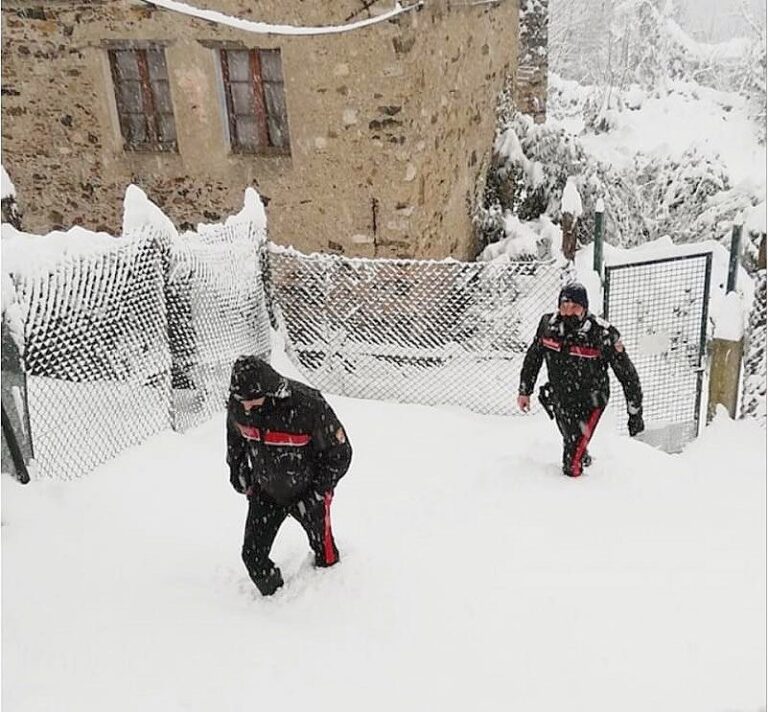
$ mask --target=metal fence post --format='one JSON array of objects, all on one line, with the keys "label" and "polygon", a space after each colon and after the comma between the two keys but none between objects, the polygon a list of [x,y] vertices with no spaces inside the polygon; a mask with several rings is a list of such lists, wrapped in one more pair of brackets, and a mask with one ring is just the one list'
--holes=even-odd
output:
[{"label": "metal fence post", "polygon": [[604,228],[604,202],[601,197],[597,202],[595,208],[594,246],[593,257],[593,270],[599,274],[602,283],[603,275],[603,250]]},{"label": "metal fence post", "polygon": [[3,471],[11,472],[22,483],[27,484],[30,478],[27,465],[32,461],[34,454],[29,408],[29,400],[27,388],[27,377],[20,348],[13,337],[5,314],[3,314],[2,323],[2,456]]},{"label": "metal fence post", "polygon": [[607,320],[609,319],[609,311],[610,289],[610,281],[611,273],[610,269],[605,271],[605,280],[603,290],[603,318]]},{"label": "metal fence post", "polygon": [[742,217],[739,221],[734,223],[732,230],[730,256],[726,292],[729,293],[735,290],[737,278],[742,232]]},{"label": "metal fence post", "polygon": [[9,418],[6,413],[5,405],[2,403],[2,427],[3,443],[7,444],[15,470],[14,475],[22,484],[29,484],[30,478],[22,450],[17,439]]}]

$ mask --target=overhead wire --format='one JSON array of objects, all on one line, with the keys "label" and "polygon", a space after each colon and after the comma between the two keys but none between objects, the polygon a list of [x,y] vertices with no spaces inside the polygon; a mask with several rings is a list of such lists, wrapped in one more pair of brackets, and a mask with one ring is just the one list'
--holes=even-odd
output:
[{"label": "overhead wire", "polygon": [[418,0],[406,6],[397,1],[393,9],[375,17],[340,25],[330,26],[297,26],[267,23],[239,18],[224,14],[218,11],[199,8],[176,0],[139,0],[143,3],[211,22],[258,34],[314,36],[343,33],[356,30],[383,22],[392,20],[400,15],[423,8],[425,0]]}]

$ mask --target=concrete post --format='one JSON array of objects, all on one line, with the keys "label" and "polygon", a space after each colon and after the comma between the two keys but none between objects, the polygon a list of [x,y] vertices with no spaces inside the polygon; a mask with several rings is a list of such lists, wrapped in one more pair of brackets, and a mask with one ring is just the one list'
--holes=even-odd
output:
[{"label": "concrete post", "polygon": [[712,350],[709,387],[709,397],[707,413],[707,424],[711,421],[715,414],[717,405],[721,404],[725,406],[731,418],[736,419],[736,412],[740,371],[743,354],[743,339],[736,341],[721,339],[714,339],[712,343]]},{"label": "concrete post", "polygon": [[[724,405],[732,419],[736,419],[736,414],[741,367],[744,350],[744,338],[734,341],[715,337],[712,343],[712,358],[710,368],[709,397],[707,413],[707,423],[711,421],[715,414],[717,405]],[[735,291],[738,271],[743,221],[743,215],[733,224],[727,286],[727,294]]]}]

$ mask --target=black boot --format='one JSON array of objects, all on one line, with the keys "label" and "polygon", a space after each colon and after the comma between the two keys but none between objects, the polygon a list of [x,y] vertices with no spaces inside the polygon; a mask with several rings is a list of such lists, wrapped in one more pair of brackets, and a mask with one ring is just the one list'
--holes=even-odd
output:
[{"label": "black boot", "polygon": [[263,577],[259,578],[253,578],[255,585],[263,596],[269,596],[275,593],[284,583],[280,570],[277,568],[273,568],[270,572]]},{"label": "black boot", "polygon": [[591,456],[587,450],[584,455],[582,457],[582,466],[585,468],[590,467],[593,461]]}]

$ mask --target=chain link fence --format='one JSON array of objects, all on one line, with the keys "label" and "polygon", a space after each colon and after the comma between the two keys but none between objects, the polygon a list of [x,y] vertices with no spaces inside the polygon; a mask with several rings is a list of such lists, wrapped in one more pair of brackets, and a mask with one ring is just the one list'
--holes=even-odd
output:
[{"label": "chain link fence", "polygon": [[173,238],[152,227],[139,233],[100,242],[97,250],[73,257],[64,254],[48,266],[11,276],[24,323],[22,355],[36,477],[66,479],[81,476],[126,448],[170,426],[181,431],[203,421],[225,405],[231,364],[240,353],[269,354],[270,335],[259,256],[262,239],[247,222]]},{"label": "chain link fence", "polygon": [[157,233],[150,231],[117,240],[97,252],[59,260],[49,268],[15,279],[20,302],[25,312],[23,361],[26,378],[31,435],[39,476],[66,479],[85,473],[122,450],[169,426],[170,359],[164,315],[162,262]]},{"label": "chain link fence", "polygon": [[[348,258],[329,255],[308,255],[267,243],[247,222],[204,229],[174,239],[152,228],[113,241],[86,255],[63,257],[50,266],[13,276],[17,300],[24,317],[23,358],[37,477],[68,478],[80,476],[121,451],[168,427],[183,431],[208,419],[225,406],[231,364],[240,353],[270,354],[270,322],[284,333],[290,358],[313,385],[328,392],[355,397],[437,405],[457,405],[488,414],[517,414],[516,397],[523,358],[543,312],[553,310],[564,274],[557,262],[467,262]],[[696,437],[699,410],[710,255],[608,268],[605,313],[620,330],[642,380],[648,429],[660,428],[671,443]],[[612,405],[621,424],[626,420],[620,388],[614,379]]]},{"label": "chain link fence", "polygon": [[231,367],[238,354],[253,353],[267,358],[270,350],[269,320],[260,262],[261,238],[246,223],[186,236],[170,248],[166,285],[170,352],[172,356],[173,428],[183,431],[206,420],[226,403]]},{"label": "chain link fence", "polygon": [[481,413],[514,414],[522,360],[544,310],[555,307],[560,284],[560,268],[553,262],[467,262],[382,259],[372,260],[323,255],[307,255],[269,244],[269,289],[277,323],[285,333],[290,358],[311,383],[324,391],[348,396],[427,404],[461,405]]}]

